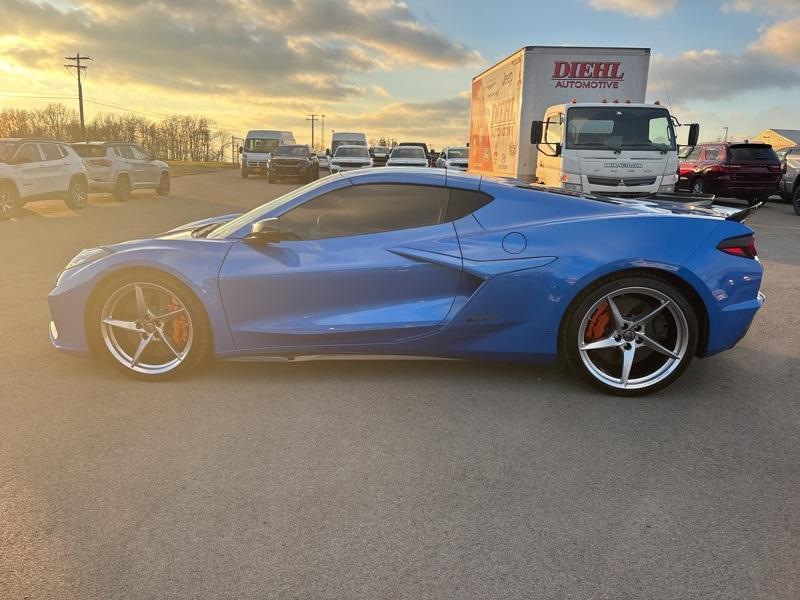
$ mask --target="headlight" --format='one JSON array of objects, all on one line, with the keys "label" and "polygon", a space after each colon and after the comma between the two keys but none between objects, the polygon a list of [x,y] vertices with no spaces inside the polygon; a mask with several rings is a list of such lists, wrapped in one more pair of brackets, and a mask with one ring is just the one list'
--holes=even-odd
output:
[{"label": "headlight", "polygon": [[580,183],[564,183],[563,186],[565,191],[582,192],[582,184]]},{"label": "headlight", "polygon": [[671,184],[669,185],[661,185],[658,190],[659,193],[670,193],[675,191],[675,184]]},{"label": "headlight", "polygon": [[111,254],[113,252],[100,247],[85,249],[79,253],[66,265],[65,270],[88,264]]}]

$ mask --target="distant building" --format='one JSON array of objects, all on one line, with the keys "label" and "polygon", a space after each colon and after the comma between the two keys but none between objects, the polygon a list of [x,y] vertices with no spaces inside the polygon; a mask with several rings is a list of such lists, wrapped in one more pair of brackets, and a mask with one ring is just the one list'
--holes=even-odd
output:
[{"label": "distant building", "polygon": [[762,132],[749,141],[751,142],[771,144],[775,150],[779,150],[783,148],[800,145],[800,130],[778,129],[767,129]]}]

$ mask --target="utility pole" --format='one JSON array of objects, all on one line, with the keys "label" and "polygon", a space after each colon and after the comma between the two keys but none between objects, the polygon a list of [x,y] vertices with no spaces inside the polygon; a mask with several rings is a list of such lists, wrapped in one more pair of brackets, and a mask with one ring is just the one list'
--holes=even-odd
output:
[{"label": "utility pole", "polygon": [[325,148],[325,123],[324,125],[325,114],[322,114],[321,116],[322,138],[321,143],[322,149],[324,152]]},{"label": "utility pole", "polygon": [[725,136],[724,140],[725,144],[727,141],[729,129],[729,127],[725,126],[727,127],[724,127],[725,132]]},{"label": "utility pole", "polygon": [[315,122],[317,121],[319,115],[313,113],[305,120],[311,122],[311,146],[313,150],[314,144]]},{"label": "utility pole", "polygon": [[85,124],[83,100],[81,75],[82,77],[82,71],[87,70],[87,66],[81,65],[81,61],[89,61],[94,59],[87,56],[82,56],[77,52],[75,57],[65,57],[65,60],[71,61],[71,63],[63,65],[68,69],[75,69],[77,74],[79,105],[81,132],[83,137],[86,138],[85,129]]}]

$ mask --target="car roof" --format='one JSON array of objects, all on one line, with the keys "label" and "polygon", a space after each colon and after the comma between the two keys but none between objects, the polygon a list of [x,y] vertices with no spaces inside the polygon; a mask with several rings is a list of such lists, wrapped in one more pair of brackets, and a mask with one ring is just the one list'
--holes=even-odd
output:
[{"label": "car roof", "polygon": [[23,142],[44,143],[51,143],[66,144],[66,142],[59,140],[29,137],[18,137],[14,138],[8,137],[10,138],[0,138],[0,142],[4,142],[19,143]]}]

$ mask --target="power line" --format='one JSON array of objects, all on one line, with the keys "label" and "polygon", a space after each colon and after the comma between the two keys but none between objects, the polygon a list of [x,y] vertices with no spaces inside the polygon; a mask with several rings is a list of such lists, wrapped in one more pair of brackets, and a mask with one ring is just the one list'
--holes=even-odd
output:
[{"label": "power line", "polygon": [[81,131],[85,138],[85,122],[84,115],[83,96],[81,78],[82,72],[86,72],[87,66],[81,64],[81,60],[87,61],[94,60],[90,57],[82,56],[77,52],[75,57],[65,57],[65,60],[71,61],[70,64],[66,64],[64,65],[68,70],[75,69],[77,76],[79,107]]}]

